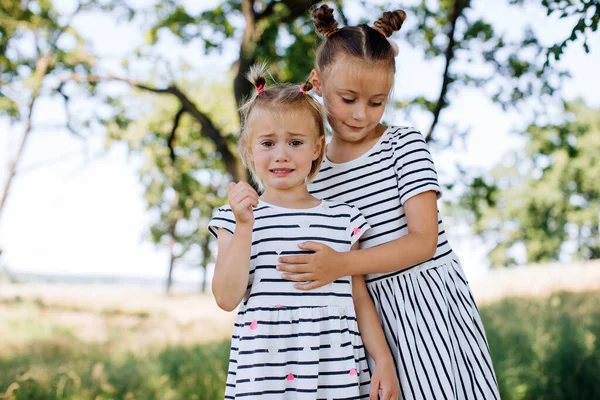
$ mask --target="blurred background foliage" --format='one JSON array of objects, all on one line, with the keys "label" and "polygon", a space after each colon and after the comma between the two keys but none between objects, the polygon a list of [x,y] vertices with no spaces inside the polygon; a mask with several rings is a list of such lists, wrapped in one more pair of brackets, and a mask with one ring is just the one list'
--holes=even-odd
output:
[{"label": "blurred background foliage", "polygon": [[[40,322],[40,313],[50,312],[53,307],[28,304],[22,301],[10,303],[30,318],[9,319],[3,332],[8,345],[2,352],[9,350],[13,341],[25,341],[20,335],[24,332],[37,332],[35,340],[15,351],[0,356],[0,399],[179,399],[221,399],[224,391],[229,357],[229,340],[188,344],[175,343],[151,346],[135,351],[130,349],[141,336],[164,322],[164,316],[139,314],[128,316],[136,321],[130,335],[115,334],[109,341],[86,343],[72,331],[61,327],[55,322]],[[597,343],[600,333],[600,291],[562,292],[540,297],[509,297],[481,307],[481,312],[501,392],[502,399],[514,400],[579,399],[595,399],[600,389],[600,381],[597,376],[600,365],[600,348]],[[107,312],[103,318],[110,324],[111,315]]]},{"label": "blurred background foliage", "polygon": [[[131,152],[145,161],[138,174],[145,188],[147,205],[155,220],[148,233],[152,241],[171,250],[167,291],[178,260],[188,257],[204,268],[211,260],[211,250],[205,225],[213,207],[224,202],[227,180],[248,179],[234,147],[240,125],[236,107],[252,90],[244,75],[255,62],[269,62],[274,79],[301,83],[313,67],[314,51],[320,39],[316,36],[308,10],[318,2],[314,0],[283,1],[251,0],[223,0],[214,9],[192,12],[181,1],[167,0],[134,7],[124,0],[80,0],[68,14],[59,12],[53,1],[0,0],[0,114],[25,127],[18,152],[12,162],[0,205],[0,215],[29,135],[36,127],[31,124],[33,111],[42,98],[62,99],[67,117],[66,128],[82,140],[101,131],[107,135],[107,144],[126,141]],[[490,258],[494,266],[513,265],[515,249],[525,249],[526,262],[556,260],[562,251],[577,259],[599,258],[597,163],[599,147],[596,112],[582,103],[565,104],[560,90],[569,74],[560,67],[560,56],[567,46],[583,46],[589,52],[588,37],[598,31],[599,1],[529,0],[506,0],[511,7],[542,6],[549,15],[567,19],[574,27],[561,42],[543,46],[530,28],[508,38],[473,10],[475,5],[466,0],[419,2],[406,8],[415,22],[404,34],[411,46],[419,50],[426,59],[442,63],[440,92],[435,96],[418,95],[394,99],[392,106],[408,117],[413,112],[427,113],[431,125],[422,128],[425,137],[441,149],[451,150],[458,138],[468,142],[468,131],[446,121],[444,111],[466,86],[479,89],[505,109],[518,109],[531,123],[523,133],[529,146],[491,172],[461,171],[460,207],[481,237],[494,238]],[[144,33],[147,41],[122,58],[120,72],[109,72],[100,58],[72,25],[73,18],[86,13],[100,13],[137,24]],[[230,84],[207,82],[181,58],[168,59],[156,49],[160,42],[174,39],[183,45],[193,43],[206,54],[239,50],[230,70]],[[340,24],[371,23],[394,4],[359,1],[361,20],[348,22],[343,1],[329,3],[337,8]],[[458,187],[455,182],[442,182],[449,189]],[[553,123],[547,123],[548,113],[553,113]]]},{"label": "blurred background foliage", "polygon": [[[14,130],[20,141],[0,198],[0,217],[29,138],[36,129],[32,116],[45,100],[61,101],[67,118],[63,127],[83,142],[96,135],[106,136],[106,147],[125,142],[132,156],[142,160],[138,173],[152,221],[147,238],[169,249],[171,262],[165,288],[170,289],[173,271],[181,260],[205,269],[213,257],[206,225],[214,207],[225,203],[227,182],[247,178],[235,146],[239,128],[237,106],[253,89],[243,76],[254,62],[267,62],[276,81],[303,82],[312,68],[315,49],[319,42],[308,11],[316,0],[223,0],[210,9],[196,11],[183,1],[169,0],[133,3],[125,0],[74,0],[71,7],[57,7],[57,0],[0,0],[0,115],[23,129]],[[494,245],[489,255],[493,267],[516,265],[516,253],[524,253],[526,263],[555,261],[565,254],[574,261],[600,258],[599,206],[600,180],[600,112],[581,101],[566,101],[562,90],[570,76],[561,66],[561,57],[568,46],[580,46],[589,51],[589,37],[596,35],[600,16],[599,0],[502,0],[502,4],[517,9],[534,5],[545,10],[547,17],[567,21],[572,28],[557,43],[544,44],[531,28],[508,36],[477,12],[478,7],[493,7],[491,3],[463,0],[413,1],[406,9],[412,19],[400,36],[423,56],[425,62],[441,64],[438,93],[397,94],[390,107],[410,120],[412,113],[426,115],[430,125],[419,127],[436,151],[449,151],[469,139],[468,130],[455,125],[445,112],[464,89],[476,89],[506,111],[517,111],[527,122],[527,128],[517,133],[525,143],[488,172],[457,167],[461,182],[442,182],[449,191],[457,191],[458,202],[451,209],[471,225],[473,232]],[[135,351],[118,345],[138,342],[147,332],[149,320],[161,327],[165,316],[146,311],[128,316],[128,325],[101,344],[89,344],[60,321],[39,320],[52,309],[43,303],[26,304],[19,297],[1,304],[19,314],[18,318],[3,317],[0,334],[7,343],[13,337],[26,342],[18,351],[0,353],[0,399],[141,399],[210,399],[222,397],[228,357],[229,341],[190,344],[168,343]],[[596,292],[558,293],[537,298],[507,298],[481,307],[503,399],[590,399],[600,393],[600,346],[600,297]],[[117,61],[113,69],[75,27],[72,21],[83,15],[101,15],[132,24],[145,34],[145,42]],[[235,52],[226,82],[211,81],[180,57],[167,57],[157,49],[163,44],[190,45],[207,56]],[[351,6],[360,8],[359,19],[347,19],[348,1],[338,0],[328,3],[336,7],[339,24],[371,23],[385,10],[398,7],[394,2],[353,1]],[[107,321],[122,313],[117,309],[99,313]],[[122,334],[128,328],[137,335],[124,340]]]}]

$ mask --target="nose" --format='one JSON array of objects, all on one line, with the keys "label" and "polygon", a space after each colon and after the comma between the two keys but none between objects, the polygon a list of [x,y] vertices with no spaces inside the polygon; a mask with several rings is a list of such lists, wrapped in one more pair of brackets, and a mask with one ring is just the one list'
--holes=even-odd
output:
[{"label": "nose", "polygon": [[287,146],[283,145],[281,145],[276,147],[275,154],[275,161],[278,162],[284,162],[289,161],[289,158],[287,150]]},{"label": "nose", "polygon": [[365,118],[366,114],[366,105],[361,102],[357,102],[354,106],[352,111],[352,115],[353,119],[357,120],[361,120]]}]

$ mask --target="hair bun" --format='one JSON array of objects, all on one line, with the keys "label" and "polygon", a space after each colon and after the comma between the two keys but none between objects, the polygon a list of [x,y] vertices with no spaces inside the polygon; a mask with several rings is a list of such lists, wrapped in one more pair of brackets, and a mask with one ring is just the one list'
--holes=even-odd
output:
[{"label": "hair bun", "polygon": [[382,16],[374,23],[373,28],[378,31],[387,38],[391,36],[393,32],[401,30],[402,25],[406,18],[406,13],[402,10],[396,10],[391,12],[390,11],[384,12]]},{"label": "hair bun", "polygon": [[311,13],[314,20],[314,24],[317,31],[318,32],[327,38],[338,30],[338,24],[333,16],[334,10],[326,5],[322,5]]},{"label": "hair bun", "polygon": [[306,82],[300,85],[301,89],[304,93],[308,93],[313,87],[313,86],[311,82],[307,80]]}]

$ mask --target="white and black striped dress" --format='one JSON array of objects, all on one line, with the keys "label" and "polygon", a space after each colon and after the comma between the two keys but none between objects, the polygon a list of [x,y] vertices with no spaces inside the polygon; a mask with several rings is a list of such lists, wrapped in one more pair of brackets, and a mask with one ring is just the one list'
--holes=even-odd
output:
[{"label": "white and black striped dress", "polygon": [[[310,291],[301,291],[294,288],[294,282],[284,280],[275,268],[280,255],[302,254],[297,245],[305,241],[316,241],[327,245],[338,251],[348,251],[370,226],[355,206],[324,201],[316,207],[308,209],[286,209],[260,201],[258,207],[254,209],[255,223],[253,230],[248,286],[234,326],[225,395],[226,399],[242,398],[257,399],[352,399],[369,398],[370,373],[363,344],[359,335],[352,297],[351,277],[344,277],[326,286]],[[235,218],[229,205],[215,210],[208,229],[216,236],[219,228],[235,232]]]},{"label": "white and black striped dress", "polygon": [[[499,399],[498,387],[484,330],[479,313],[458,258],[449,245],[441,218],[438,212],[439,230],[437,251],[432,259],[410,268],[390,273],[369,274],[366,278],[367,286],[374,301],[395,361],[403,399]],[[427,191],[441,193],[434,164],[421,132],[409,127],[388,127],[376,144],[366,153],[349,162],[337,164],[325,159],[318,175],[309,188],[312,195],[326,200],[339,201],[357,206],[365,217],[371,228],[360,240],[360,248],[371,248],[407,235],[407,225],[403,205],[407,199]]]}]

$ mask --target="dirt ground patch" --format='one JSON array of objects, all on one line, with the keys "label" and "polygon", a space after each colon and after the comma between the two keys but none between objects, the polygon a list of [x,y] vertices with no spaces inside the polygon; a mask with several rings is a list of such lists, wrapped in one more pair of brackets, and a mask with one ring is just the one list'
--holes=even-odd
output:
[{"label": "dirt ground patch", "polygon": [[[62,284],[34,283],[20,284],[0,283],[0,335],[5,349],[25,346],[33,341],[51,337],[57,337],[89,343],[105,344],[116,350],[121,349],[136,350],[169,344],[193,344],[223,339],[230,335],[236,312],[225,312],[218,308],[212,295],[189,292],[178,292],[166,297],[162,289],[131,285],[89,284]],[[544,296],[556,291],[579,291],[600,289],[600,262],[587,262],[567,265],[560,264],[522,267],[490,271],[483,277],[469,280],[474,295],[479,304],[489,303],[507,296],[535,297]]]},{"label": "dirt ground patch", "polygon": [[218,308],[212,296],[186,293],[180,293],[167,297],[159,289],[117,285],[10,284],[0,284],[0,335],[3,339],[3,347],[14,350],[33,341],[51,337],[63,337],[87,343],[97,343],[109,345],[112,350],[139,350],[152,346],[160,346],[168,344],[193,344],[222,339],[230,335],[236,313],[227,313]]}]

